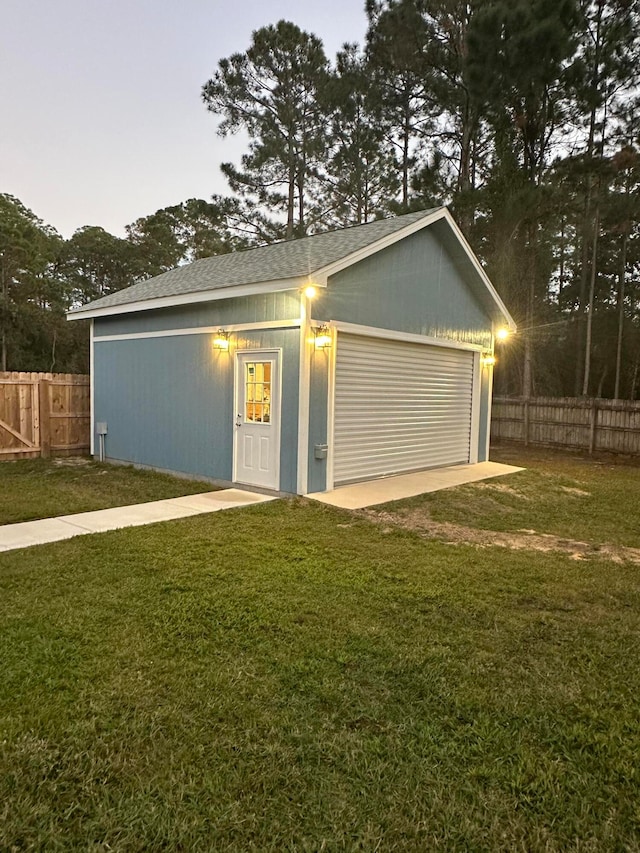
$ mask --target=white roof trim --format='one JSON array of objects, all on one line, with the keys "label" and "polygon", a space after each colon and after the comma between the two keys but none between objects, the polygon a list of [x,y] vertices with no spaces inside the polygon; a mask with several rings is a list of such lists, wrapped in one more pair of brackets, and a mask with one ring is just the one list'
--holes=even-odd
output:
[{"label": "white roof trim", "polygon": [[489,279],[475,254],[452,216],[447,209],[445,209],[446,219],[455,234],[476,271],[482,280],[499,310],[503,315],[511,331],[515,332],[517,328],[515,321]]},{"label": "white roof trim", "polygon": [[85,310],[77,309],[67,313],[67,320],[77,320],[118,315],[175,306],[192,304],[266,293],[290,290],[297,290],[308,284],[307,278],[303,276],[295,278],[228,286],[206,291],[197,291],[184,294],[151,298],[117,305]]},{"label": "white roof trim", "polygon": [[[210,335],[215,334],[220,330],[221,324],[214,326],[193,327],[150,331],[101,335],[95,336],[93,340],[94,344],[127,340],[139,340],[163,337],[173,337],[197,335]],[[235,324],[222,324],[222,329],[226,332],[231,333],[250,331],[278,329],[299,328],[302,322],[300,318],[290,320],[254,322]]]},{"label": "white roof trim", "polygon": [[318,270],[309,277],[310,283],[326,287],[329,277],[346,268],[361,261],[441,219],[445,220],[454,233],[475,270],[481,279],[496,306],[505,319],[511,331],[516,331],[516,324],[485,272],[473,251],[447,208],[442,207],[432,213],[381,239],[337,261]]},{"label": "white roof trim", "polygon": [[311,283],[326,287],[329,276],[357,263],[426,227],[441,218],[447,213],[446,208],[440,208],[432,213],[350,254],[310,274],[309,279]]}]

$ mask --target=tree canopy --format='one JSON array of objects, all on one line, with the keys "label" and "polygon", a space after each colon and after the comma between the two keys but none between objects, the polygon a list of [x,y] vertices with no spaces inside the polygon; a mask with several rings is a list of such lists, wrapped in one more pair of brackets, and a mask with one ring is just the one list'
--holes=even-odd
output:
[{"label": "tree canopy", "polygon": [[368,28],[364,45],[346,44],[330,62],[318,37],[285,20],[256,29],[246,50],[221,59],[200,93],[222,136],[237,135],[241,145],[236,162],[220,164],[229,185],[229,196],[190,200],[161,209],[126,226],[126,237],[116,237],[93,225],[82,228],[66,241],[11,196],[0,196],[0,361],[12,369],[67,368],[87,362],[81,333],[68,331],[63,310],[197,258],[439,204],[448,204],[521,328],[512,343],[500,353],[495,386],[502,393],[640,397],[640,375],[640,7],[629,0],[365,0]]}]

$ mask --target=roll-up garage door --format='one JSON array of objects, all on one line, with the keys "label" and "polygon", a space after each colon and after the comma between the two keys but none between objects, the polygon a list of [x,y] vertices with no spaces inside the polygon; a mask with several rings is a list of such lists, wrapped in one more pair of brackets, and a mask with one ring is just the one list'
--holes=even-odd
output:
[{"label": "roll-up garage door", "polygon": [[470,454],[473,383],[473,353],[465,350],[372,338],[338,333],[335,382],[334,461],[334,481],[335,485],[421,469],[469,462]]}]

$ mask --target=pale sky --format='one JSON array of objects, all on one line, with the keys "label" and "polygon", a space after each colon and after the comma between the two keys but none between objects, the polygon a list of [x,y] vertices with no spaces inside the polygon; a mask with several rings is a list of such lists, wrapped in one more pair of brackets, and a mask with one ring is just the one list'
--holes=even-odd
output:
[{"label": "pale sky", "polygon": [[263,0],[18,0],[3,0],[0,15],[0,192],[13,194],[66,238],[81,225],[98,225],[121,236],[125,225],[158,209],[195,197],[208,198],[214,193],[227,194],[227,184],[219,169],[220,161],[238,160],[244,149],[240,139],[221,140],[216,134],[216,120],[200,100],[201,85],[213,75],[219,59],[249,47],[252,30],[284,18],[321,37],[330,60],[345,41],[363,42],[366,29],[364,0]]}]

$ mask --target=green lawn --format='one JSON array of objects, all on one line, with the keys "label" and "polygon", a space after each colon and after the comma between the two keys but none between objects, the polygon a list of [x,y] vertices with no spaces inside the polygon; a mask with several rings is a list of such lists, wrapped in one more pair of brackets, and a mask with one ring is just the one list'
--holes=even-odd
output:
[{"label": "green lawn", "polygon": [[126,505],[210,491],[214,488],[210,483],[192,481],[132,467],[101,464],[85,458],[72,459],[59,458],[48,460],[38,459],[0,462],[0,524],[4,524]]},{"label": "green lawn", "polygon": [[411,531],[374,524],[365,517],[302,500],[283,501],[0,554],[0,850],[442,851],[636,851],[640,849],[640,568],[634,565],[426,541]]}]

